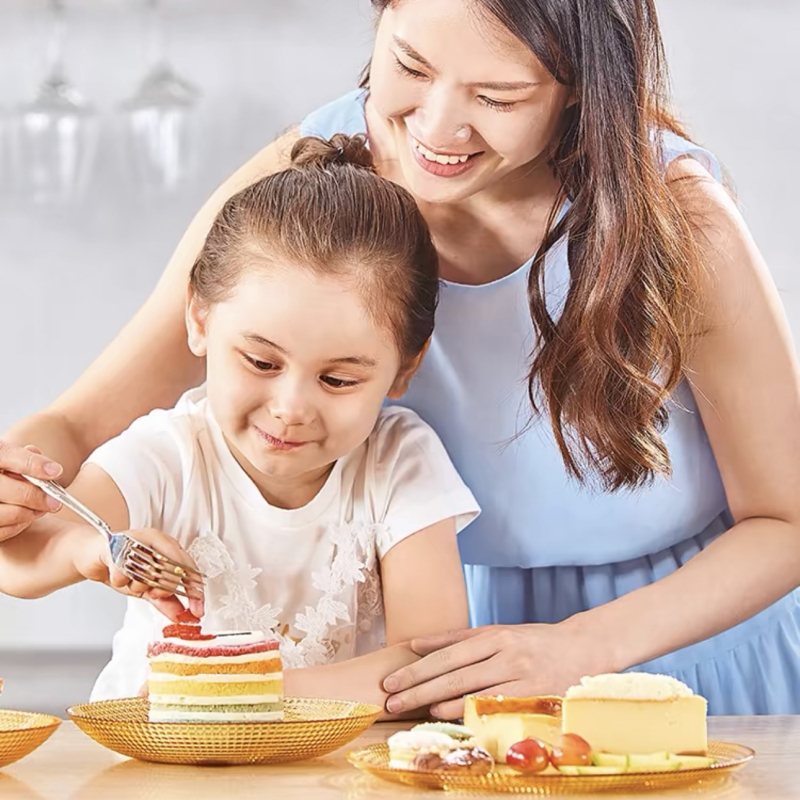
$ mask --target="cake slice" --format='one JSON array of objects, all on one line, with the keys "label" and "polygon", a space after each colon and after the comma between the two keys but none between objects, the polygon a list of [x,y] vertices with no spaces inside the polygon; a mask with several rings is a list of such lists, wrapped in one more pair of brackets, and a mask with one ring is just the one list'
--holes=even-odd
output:
[{"label": "cake slice", "polygon": [[202,634],[198,625],[176,624],[164,628],[163,639],[152,643],[148,649],[150,672],[148,680],[149,722],[227,722],[275,721],[283,719],[283,674],[278,642],[258,632]]},{"label": "cake slice", "polygon": [[491,754],[497,762],[506,763],[506,754],[510,746],[527,738],[535,738],[551,746],[562,733],[561,711],[562,699],[554,696],[519,698],[521,697],[481,696],[474,695],[465,697],[464,725],[475,733],[476,742]]},{"label": "cake slice", "polygon": [[581,684],[568,688],[563,703],[563,732],[578,734],[591,744],[593,752],[616,754],[639,754],[662,753],[705,756],[707,752],[706,699],[694,694],[688,686],[670,676],[631,672],[582,678]]}]

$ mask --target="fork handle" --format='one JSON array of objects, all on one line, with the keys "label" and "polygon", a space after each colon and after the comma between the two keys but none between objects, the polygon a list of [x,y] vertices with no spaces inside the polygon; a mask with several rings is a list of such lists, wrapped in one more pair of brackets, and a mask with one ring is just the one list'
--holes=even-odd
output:
[{"label": "fork handle", "polygon": [[110,542],[113,535],[109,525],[55,481],[45,481],[26,475],[22,475],[27,481],[43,490],[47,494],[60,502],[90,524]]}]

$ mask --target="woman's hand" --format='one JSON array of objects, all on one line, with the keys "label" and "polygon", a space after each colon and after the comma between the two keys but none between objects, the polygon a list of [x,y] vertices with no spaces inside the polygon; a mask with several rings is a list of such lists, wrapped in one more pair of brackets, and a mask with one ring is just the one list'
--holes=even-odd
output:
[{"label": "woman's hand", "polygon": [[[179,616],[185,609],[179,598],[171,592],[150,587],[143,583],[132,580],[118,570],[114,565],[108,545],[104,538],[91,531],[87,533],[87,537],[83,546],[78,549],[78,554],[75,559],[75,567],[81,576],[89,580],[105,583],[124,595],[142,598],[149,602],[170,619],[177,622]],[[162,532],[154,529],[140,529],[128,532],[136,540],[157,550],[161,553],[177,562],[196,569],[196,565],[188,554],[173,538]],[[193,594],[188,603],[189,610],[198,618],[204,614],[204,601],[202,595]]]},{"label": "woman's hand", "polygon": [[399,670],[384,679],[384,688],[391,695],[386,708],[393,713],[430,705],[432,715],[444,719],[455,719],[463,715],[463,695],[473,693],[527,696],[561,694],[585,675],[607,671],[609,662],[605,651],[576,624],[573,618],[557,624],[492,625],[412,640],[411,647],[423,659]]},{"label": "woman's hand", "polygon": [[58,511],[62,505],[48,495],[19,476],[23,474],[43,480],[53,480],[63,472],[61,466],[50,460],[36,448],[32,446],[23,447],[0,440],[0,542],[5,541],[21,533],[34,521],[49,512]]}]

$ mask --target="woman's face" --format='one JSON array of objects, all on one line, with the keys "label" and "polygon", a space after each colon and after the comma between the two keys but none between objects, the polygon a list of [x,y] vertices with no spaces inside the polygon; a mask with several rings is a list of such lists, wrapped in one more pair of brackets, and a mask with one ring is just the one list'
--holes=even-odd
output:
[{"label": "woman's face", "polygon": [[498,184],[516,172],[521,176],[540,157],[557,132],[560,119],[570,97],[570,89],[557,83],[527,46],[483,11],[480,3],[469,0],[397,0],[381,14],[370,73],[370,104],[386,125],[407,186],[419,199],[433,203],[459,201]]}]

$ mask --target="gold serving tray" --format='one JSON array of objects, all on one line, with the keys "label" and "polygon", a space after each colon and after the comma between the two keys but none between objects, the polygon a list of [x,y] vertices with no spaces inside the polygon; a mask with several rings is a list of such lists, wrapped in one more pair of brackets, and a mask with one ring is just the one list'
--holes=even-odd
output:
[{"label": "gold serving tray", "polygon": [[285,698],[285,720],[268,722],[170,722],[148,723],[148,702],[145,697],[123,699],[77,705],[68,709],[69,718],[87,735],[102,745],[120,754],[141,760],[173,764],[218,765],[284,763],[323,756],[352,741],[374,722],[382,711],[379,706],[349,701],[303,698]]},{"label": "gold serving tray", "polygon": [[520,774],[501,764],[487,775],[458,774],[452,771],[414,771],[389,767],[389,748],[385,743],[370,746],[350,753],[347,758],[354,766],[380,778],[421,789],[436,789],[469,792],[486,792],[543,795],[568,795],[603,792],[660,791],[717,780],[740,768],[753,758],[755,751],[742,745],[710,741],[708,754],[718,759],[711,767],[665,772],[644,772],[603,775]]},{"label": "gold serving tray", "polygon": [[30,754],[48,739],[61,723],[61,719],[50,715],[30,712],[15,711],[0,709],[0,769]]}]

